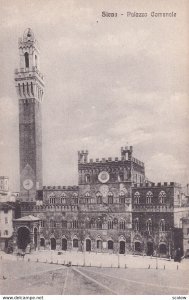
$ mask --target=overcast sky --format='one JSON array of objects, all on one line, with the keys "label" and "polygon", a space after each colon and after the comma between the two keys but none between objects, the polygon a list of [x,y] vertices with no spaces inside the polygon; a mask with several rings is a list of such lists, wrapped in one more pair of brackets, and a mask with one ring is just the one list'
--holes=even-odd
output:
[{"label": "overcast sky", "polygon": [[[43,185],[68,185],[77,184],[77,150],[88,149],[90,158],[96,158],[120,156],[120,146],[134,145],[134,156],[145,162],[147,177],[153,181],[174,181],[186,184],[189,180],[189,142],[188,135],[189,113],[188,85],[189,55],[188,13],[189,9],[187,1],[177,0],[142,1],[116,0],[107,1],[37,0],[0,0],[0,63],[1,69],[0,92],[0,175],[9,175],[12,190],[19,190],[19,161],[18,102],[14,85],[14,69],[19,66],[18,39],[29,26],[40,44],[40,69],[45,77],[45,93],[42,107],[43,113]],[[150,18],[151,11],[160,12],[177,12],[177,18]],[[149,18],[126,18],[127,11],[148,12]],[[101,18],[102,11],[116,12],[120,15],[116,18]]]}]

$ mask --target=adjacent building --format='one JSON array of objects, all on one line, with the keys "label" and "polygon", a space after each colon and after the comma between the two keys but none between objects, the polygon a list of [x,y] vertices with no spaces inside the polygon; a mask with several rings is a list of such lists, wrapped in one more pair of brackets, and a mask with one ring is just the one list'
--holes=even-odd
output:
[{"label": "adjacent building", "polygon": [[10,251],[12,250],[12,246],[13,228],[13,218],[15,218],[15,212],[17,209],[18,205],[16,202],[16,198],[18,197],[18,193],[11,193],[9,190],[9,178],[5,176],[0,176],[0,248],[1,250]]}]

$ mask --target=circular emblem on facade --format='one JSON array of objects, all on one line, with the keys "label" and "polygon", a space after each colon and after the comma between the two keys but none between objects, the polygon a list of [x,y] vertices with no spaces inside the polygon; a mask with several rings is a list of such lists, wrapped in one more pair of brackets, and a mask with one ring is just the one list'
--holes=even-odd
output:
[{"label": "circular emblem on facade", "polygon": [[121,189],[120,192],[122,192],[127,195],[128,191],[125,187]]},{"label": "circular emblem on facade", "polygon": [[102,194],[103,197],[106,197],[108,193],[109,189],[110,188],[106,185],[104,185],[100,186],[100,190],[99,188],[101,194]]},{"label": "circular emblem on facade", "polygon": [[109,180],[109,176],[110,177],[108,172],[107,171],[103,171],[101,172],[100,172],[98,176],[98,180],[102,183],[105,183]]},{"label": "circular emblem on facade", "polygon": [[29,190],[33,187],[33,181],[30,179],[26,179],[23,181],[23,185],[24,189]]}]

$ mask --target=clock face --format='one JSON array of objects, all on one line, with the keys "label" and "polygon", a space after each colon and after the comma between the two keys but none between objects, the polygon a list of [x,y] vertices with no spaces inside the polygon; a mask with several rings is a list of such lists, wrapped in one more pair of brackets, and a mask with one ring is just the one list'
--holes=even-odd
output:
[{"label": "clock face", "polygon": [[106,183],[109,179],[110,177],[108,172],[107,171],[104,171],[100,172],[98,176],[98,180],[102,183]]},{"label": "clock face", "polygon": [[29,190],[33,187],[33,181],[30,179],[26,179],[23,181],[23,185],[24,189]]},{"label": "clock face", "polygon": [[101,193],[103,196],[104,197],[106,197],[108,193],[109,189],[110,188],[106,185],[104,185],[100,186],[100,189],[99,189]]}]

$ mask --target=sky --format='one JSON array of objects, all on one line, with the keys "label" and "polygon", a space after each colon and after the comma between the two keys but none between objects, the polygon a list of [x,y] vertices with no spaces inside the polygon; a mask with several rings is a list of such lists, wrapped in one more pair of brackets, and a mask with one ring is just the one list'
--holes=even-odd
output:
[{"label": "sky", "polygon": [[[188,77],[189,64],[188,1],[182,0],[157,1],[113,0],[106,1],[74,0],[0,0],[0,61],[1,69],[0,92],[0,175],[10,176],[10,188],[15,191],[19,190],[19,157],[18,102],[14,82],[14,69],[19,67],[18,38],[22,36],[25,28],[31,28],[40,46],[40,70],[45,76],[45,92],[42,106],[43,148],[43,185],[68,185],[77,184],[77,150],[89,150],[89,158],[120,157],[120,147],[133,144],[135,157],[145,162],[146,177],[153,182],[175,181],[184,185],[189,182],[189,141],[188,137],[189,109],[188,96],[189,92]],[[150,16],[151,11],[158,12],[176,12],[176,17],[163,18]],[[126,17],[127,11],[136,12],[148,12],[148,18]],[[117,13],[118,17],[102,17],[102,11]]]}]

